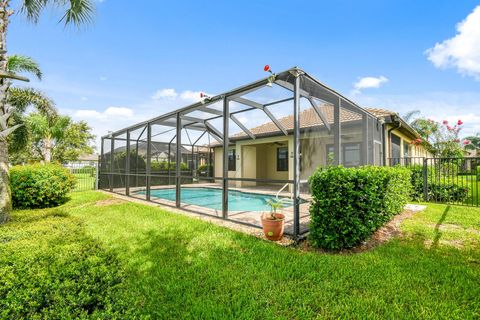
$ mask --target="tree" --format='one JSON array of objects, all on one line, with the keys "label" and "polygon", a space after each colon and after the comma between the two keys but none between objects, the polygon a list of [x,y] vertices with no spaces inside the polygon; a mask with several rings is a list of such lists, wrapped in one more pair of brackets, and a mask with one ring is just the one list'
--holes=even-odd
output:
[{"label": "tree", "polygon": [[[14,152],[22,149],[28,144],[28,132],[24,124],[24,114],[28,107],[32,106],[40,112],[44,114],[55,114],[56,110],[52,101],[45,96],[39,91],[32,88],[9,87],[6,103],[0,110],[0,224],[7,220],[9,211],[11,207],[11,203],[8,173],[8,156],[9,152]],[[7,59],[7,72],[28,72],[40,79],[42,74],[38,65],[35,61],[28,57],[17,55],[13,55]]]},{"label": "tree", "polygon": [[67,128],[70,124],[71,121],[69,117],[60,115],[50,116],[45,116],[38,113],[32,113],[27,118],[28,128],[32,135],[32,140],[34,147],[36,147],[39,153],[47,164],[52,161],[52,150],[58,141],[64,139]]},{"label": "tree", "polygon": [[85,121],[76,122],[72,121],[70,117],[61,115],[47,116],[40,113],[32,113],[26,117],[26,127],[28,136],[29,146],[25,148],[17,150],[10,155],[10,161],[13,163],[24,163],[30,161],[43,161],[48,163],[53,161],[63,163],[77,160],[81,154],[91,154],[94,150],[92,145],[95,137],[91,132],[91,129]]},{"label": "tree", "polygon": [[468,150],[475,150],[478,152],[480,149],[480,133],[478,133],[474,136],[469,136],[465,138],[465,149]]},{"label": "tree", "polygon": [[91,133],[91,129],[85,121],[75,122],[71,121],[69,125],[66,129],[63,138],[57,142],[53,150],[53,160],[62,163],[78,160],[79,156],[83,154],[90,154],[94,152],[93,144],[96,136]]},{"label": "tree", "polygon": [[412,142],[413,144],[422,145],[432,154],[437,157],[463,157],[463,150],[462,146],[466,141],[461,142],[459,135],[462,129],[463,122],[459,120],[452,125],[445,119],[441,124],[431,119],[417,118],[409,124],[419,133],[422,138],[417,139]]},{"label": "tree", "polygon": [[[16,112],[11,104],[9,99],[11,80],[21,78],[7,72],[9,67],[8,62],[6,39],[8,26],[10,17],[14,12],[10,7],[10,0],[0,0],[0,223],[5,222],[11,209],[11,196],[9,183],[8,166],[8,146],[7,137],[23,125],[19,124],[13,124],[10,120]],[[92,0],[20,0],[21,7],[20,12],[26,15],[27,19],[35,23],[38,22],[41,13],[49,6],[64,8],[61,20],[66,25],[74,25],[78,26],[90,22],[93,15],[94,9]],[[32,72],[28,68],[21,71]]]}]

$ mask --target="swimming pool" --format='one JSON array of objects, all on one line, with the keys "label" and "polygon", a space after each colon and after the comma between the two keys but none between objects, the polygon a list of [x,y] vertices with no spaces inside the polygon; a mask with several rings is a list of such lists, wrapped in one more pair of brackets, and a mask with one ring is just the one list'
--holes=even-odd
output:
[{"label": "swimming pool", "polygon": [[[270,211],[270,207],[267,202],[276,196],[244,192],[233,190],[228,190],[228,203],[229,211]],[[201,187],[183,187],[181,190],[181,202],[183,203],[205,207],[217,210],[222,210],[222,189]],[[168,188],[162,189],[151,190],[151,197],[173,201],[175,201],[176,192],[175,188]],[[291,206],[292,205],[286,202],[285,207]],[[140,191],[139,194],[145,194],[145,191]]]}]

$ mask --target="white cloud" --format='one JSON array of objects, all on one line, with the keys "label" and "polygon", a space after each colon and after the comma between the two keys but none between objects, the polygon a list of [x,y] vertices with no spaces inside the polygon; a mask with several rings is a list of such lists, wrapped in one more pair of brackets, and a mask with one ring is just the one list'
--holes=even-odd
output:
[{"label": "white cloud", "polygon": [[160,89],[155,92],[152,96],[152,100],[157,101],[166,101],[164,100],[176,101],[180,105],[187,103],[197,102],[201,100],[201,91],[196,91],[186,90],[179,93],[173,88],[163,88],[165,89]]},{"label": "white cloud", "polygon": [[183,91],[180,95],[180,98],[186,101],[195,102],[197,102],[201,100],[201,96],[200,98],[201,92],[199,91],[195,91],[185,90],[187,91]]},{"label": "white cloud", "polygon": [[153,94],[152,99],[154,100],[158,100],[166,98],[167,99],[175,99],[178,95],[178,93],[174,90],[176,89],[169,88],[165,88],[167,89],[162,89],[158,90]]},{"label": "white cloud", "polygon": [[95,110],[88,110],[90,109],[82,110],[77,110],[74,114],[75,117],[81,119],[109,119],[123,117],[133,117],[133,110],[129,108],[121,107],[109,107],[102,112]]},{"label": "white cloud", "polygon": [[380,77],[364,77],[360,78],[357,82],[354,83],[354,87],[357,92],[358,92],[363,89],[372,88],[378,88],[389,80],[387,78],[383,76],[378,76]]},{"label": "white cloud", "polygon": [[102,81],[106,81],[108,78],[105,76],[101,76],[98,78]]},{"label": "white cloud", "polygon": [[83,96],[81,98],[82,101],[86,101],[89,99],[87,97]]},{"label": "white cloud", "polygon": [[104,112],[104,114],[107,116],[120,117],[129,117],[133,116],[133,110],[129,108],[123,107],[108,107]]},{"label": "white cloud", "polygon": [[478,6],[466,17],[467,18],[456,26],[457,34],[452,38],[446,40],[440,43],[436,43],[434,47],[427,50],[426,53],[429,60],[438,68],[456,68],[459,73],[471,76],[480,81],[480,6]]},{"label": "white cloud", "polygon": [[478,112],[480,109],[480,93],[476,92],[429,92],[421,94],[385,95],[380,94],[370,95],[360,95],[354,98],[361,106],[384,108],[398,113],[402,115],[414,110],[419,110],[422,116],[428,118],[438,121],[448,120],[449,122],[456,123],[460,118],[464,123],[461,136],[473,135],[480,131],[480,116]]}]

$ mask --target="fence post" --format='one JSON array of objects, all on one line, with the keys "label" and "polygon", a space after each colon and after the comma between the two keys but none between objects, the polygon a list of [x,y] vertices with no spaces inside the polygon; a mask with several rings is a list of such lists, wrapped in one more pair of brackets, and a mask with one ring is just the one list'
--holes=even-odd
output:
[{"label": "fence post", "polygon": [[99,173],[100,159],[95,162],[96,163],[95,174],[95,184],[94,186],[95,190],[98,190],[99,184]]},{"label": "fence post", "polygon": [[428,201],[429,200],[428,197],[428,158],[424,158],[423,163],[423,185],[424,201]]}]

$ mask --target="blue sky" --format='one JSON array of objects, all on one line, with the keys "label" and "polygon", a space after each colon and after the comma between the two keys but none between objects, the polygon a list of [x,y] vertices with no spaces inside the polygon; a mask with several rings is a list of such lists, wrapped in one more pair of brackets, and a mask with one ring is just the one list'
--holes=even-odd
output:
[{"label": "blue sky", "polygon": [[[45,75],[42,82],[32,81],[29,85],[39,88],[52,97],[61,111],[91,124],[96,134],[100,135],[187,104],[196,98],[198,91],[218,93],[265,76],[263,66],[268,63],[274,70],[282,70],[296,65],[362,105],[391,109],[400,113],[416,109],[421,110],[425,116],[454,121],[461,117],[465,124],[464,134],[480,132],[480,30],[480,1],[204,1],[200,2],[174,1],[149,1],[97,0],[95,23],[81,30],[66,28],[58,22],[60,15],[55,9],[46,11],[38,25],[29,24],[22,15],[14,15],[9,31],[9,52],[31,56],[39,62]],[[18,8],[18,1],[13,1],[13,7]],[[464,21],[463,28],[457,24]]]}]

